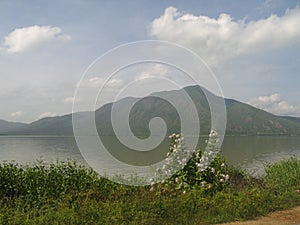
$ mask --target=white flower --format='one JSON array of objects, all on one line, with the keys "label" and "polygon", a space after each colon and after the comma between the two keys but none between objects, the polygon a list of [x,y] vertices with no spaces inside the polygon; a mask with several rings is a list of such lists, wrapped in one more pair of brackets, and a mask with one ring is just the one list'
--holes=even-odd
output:
[{"label": "white flower", "polygon": [[217,136],[217,132],[213,130],[212,129],[209,135],[209,137],[213,137]]},{"label": "white flower", "polygon": [[178,134],[177,133],[176,138],[179,138],[181,136]]},{"label": "white flower", "polygon": [[224,182],[224,178],[223,180],[221,177],[220,182]]},{"label": "white flower", "polygon": [[229,175],[227,175],[229,174],[225,175],[225,180],[229,180]]},{"label": "white flower", "polygon": [[175,179],[176,184],[177,183],[179,182],[179,178],[177,176]]},{"label": "white flower", "polygon": [[223,163],[222,162],[221,167],[225,167],[225,163]]},{"label": "white flower", "polygon": [[183,194],[186,194],[186,190],[185,191],[184,189]]},{"label": "white flower", "polygon": [[215,173],[215,168],[211,168],[211,172],[214,173]]}]

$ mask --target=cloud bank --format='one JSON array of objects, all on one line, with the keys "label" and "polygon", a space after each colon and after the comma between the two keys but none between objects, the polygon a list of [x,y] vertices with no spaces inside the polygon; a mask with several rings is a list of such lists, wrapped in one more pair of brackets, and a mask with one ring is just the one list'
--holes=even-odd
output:
[{"label": "cloud bank", "polygon": [[19,118],[24,115],[24,112],[22,111],[17,111],[12,113],[11,112],[10,117],[15,119],[18,118]]},{"label": "cloud bank", "polygon": [[300,33],[300,9],[296,8],[291,10],[288,9],[283,16],[272,15],[267,18],[254,21],[236,20],[226,13],[220,14],[218,18],[212,18],[200,15],[199,16],[180,12],[174,7],[168,7],[162,16],[152,21],[149,28],[149,34],[153,37],[160,39],[177,43],[187,47],[193,50],[209,63],[218,63],[238,56],[242,54],[246,54],[256,52],[261,52],[270,49],[281,48],[295,44],[299,45]]},{"label": "cloud bank", "polygon": [[42,113],[41,116],[40,114],[38,118],[40,119],[48,117],[54,117],[58,115],[57,113],[53,112],[44,112],[46,113]]},{"label": "cloud bank", "polygon": [[44,26],[39,26],[37,25],[33,26],[19,28],[16,29],[10,33],[5,37],[2,45],[1,50],[11,54],[15,53],[19,53],[23,52],[28,51],[50,41],[55,40],[67,41],[71,39],[71,36],[62,33],[62,29],[58,27]]},{"label": "cloud bank", "polygon": [[269,96],[260,96],[256,98],[252,98],[248,103],[256,107],[272,113],[274,114],[281,115],[296,116],[300,117],[300,106],[294,105],[291,104],[286,101],[282,100],[280,94],[276,93]]},{"label": "cloud bank", "polygon": [[115,79],[113,78],[106,81],[106,79],[101,77],[92,77],[90,78],[84,79],[76,84],[76,87],[83,86],[81,87],[92,88],[102,88],[104,84],[105,89],[106,88],[113,89],[113,88],[117,88],[121,87],[124,81],[120,79]]},{"label": "cloud bank", "polygon": [[136,76],[136,80],[146,80],[150,78],[161,77],[165,77],[169,75],[170,73],[170,71],[166,65],[158,64],[151,64],[143,67],[145,68]]}]

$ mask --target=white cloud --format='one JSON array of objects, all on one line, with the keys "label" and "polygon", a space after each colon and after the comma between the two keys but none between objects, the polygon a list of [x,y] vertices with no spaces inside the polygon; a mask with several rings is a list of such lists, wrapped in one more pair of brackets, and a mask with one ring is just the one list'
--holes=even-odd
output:
[{"label": "white cloud", "polygon": [[272,15],[268,18],[255,21],[234,20],[229,14],[223,13],[216,19],[201,15],[199,16],[186,13],[180,13],[175,7],[168,7],[162,16],[151,22],[149,29],[149,34],[156,38],[177,43],[190,48],[196,52],[207,61],[210,63],[217,63],[237,56],[241,54],[245,54],[253,52],[265,51],[272,48],[279,48],[294,44],[299,44],[300,34],[300,9],[296,8],[291,10],[287,10],[283,16]]},{"label": "white cloud", "polygon": [[64,35],[59,35],[58,38],[63,41],[69,41],[73,38],[69,35],[63,34]]},{"label": "white cloud", "polygon": [[12,113],[11,112],[10,117],[14,118],[18,118],[22,116],[23,114],[24,116],[24,112],[22,111],[17,111]]},{"label": "white cloud", "polygon": [[274,103],[279,102],[281,98],[280,94],[276,93],[274,94],[273,94],[269,96],[259,96],[258,99],[259,102],[268,103]]},{"label": "white cloud", "polygon": [[296,116],[300,116],[300,106],[294,105],[291,104],[286,101],[282,100],[280,94],[276,93],[269,96],[260,96],[256,98],[252,98],[248,103],[256,107],[275,114],[280,115]]},{"label": "white cloud", "polygon": [[106,83],[106,79],[99,77],[93,77],[91,78],[82,80],[81,82],[77,84],[77,88],[79,86],[83,87],[94,88],[101,88],[105,83],[105,88],[112,89],[114,88],[118,88],[122,86],[124,82],[123,80],[119,79],[111,79],[107,82]]},{"label": "white cloud", "polygon": [[67,103],[80,102],[80,99],[76,99],[73,97],[68,97],[62,100],[64,101],[62,102]]},{"label": "white cloud", "polygon": [[38,117],[39,119],[47,117],[53,117],[57,116],[57,113],[53,112],[46,112],[42,114]]},{"label": "white cloud", "polygon": [[136,80],[140,80],[157,77],[165,77],[169,75],[170,73],[170,71],[166,65],[158,64],[156,64],[152,65],[152,64],[145,67],[142,72],[141,72],[136,76]]},{"label": "white cloud", "polygon": [[105,86],[105,87],[116,88],[121,87],[123,84],[124,83],[123,80],[119,79],[110,79]]},{"label": "white cloud", "polygon": [[105,81],[105,79],[98,77],[91,77],[93,78],[84,79],[79,82],[78,82],[76,86],[79,87],[79,86],[86,87],[94,88],[97,87],[101,87]]},{"label": "white cloud", "polygon": [[67,41],[71,39],[71,35],[62,34],[62,29],[58,27],[42,26],[34,25],[34,26],[19,28],[16,29],[10,33],[5,37],[1,49],[9,53],[18,53],[28,51],[43,44],[52,40],[59,39],[57,40]]}]

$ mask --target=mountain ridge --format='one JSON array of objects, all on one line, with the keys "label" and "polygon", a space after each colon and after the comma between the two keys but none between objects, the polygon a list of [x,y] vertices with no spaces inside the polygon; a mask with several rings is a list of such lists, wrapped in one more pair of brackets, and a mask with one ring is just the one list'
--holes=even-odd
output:
[{"label": "mountain ridge", "polygon": [[[180,102],[180,94],[184,91],[188,94],[193,101],[198,113],[201,124],[201,135],[209,134],[211,121],[210,114],[210,109],[206,97],[208,95],[215,100],[221,99],[207,90],[198,86],[188,86],[183,89],[167,91],[157,92],[143,98],[138,98],[128,97],[113,103],[108,103],[104,105],[95,111],[95,119],[98,132],[101,135],[114,135],[114,131],[110,122],[112,106],[114,104],[121,109],[128,105],[136,101],[130,112],[129,119],[130,128],[135,135],[147,136],[151,133],[148,128],[150,120],[155,117],[160,117],[166,121],[168,133],[180,132],[180,118],[174,107],[166,101],[162,100],[165,98],[179,100],[179,106],[189,108],[184,101]],[[228,99],[224,98],[227,112],[227,124],[226,135],[300,135],[300,118],[296,117],[278,116],[233,99]],[[24,123],[11,122],[0,120],[0,135],[73,135],[72,116],[76,119],[82,120],[83,125],[86,117],[94,113],[94,112],[78,112],[60,116],[43,118],[28,124]]]}]

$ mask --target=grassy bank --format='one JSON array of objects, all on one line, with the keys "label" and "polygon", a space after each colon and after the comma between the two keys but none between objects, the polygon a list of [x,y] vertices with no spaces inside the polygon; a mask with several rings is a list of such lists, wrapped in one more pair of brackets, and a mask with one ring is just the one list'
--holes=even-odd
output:
[{"label": "grassy bank", "polygon": [[272,211],[288,208],[300,204],[300,195],[294,191],[300,188],[300,161],[292,158],[267,167],[265,177],[258,179],[249,176],[243,172],[226,166],[230,179],[219,189],[208,189],[197,185],[184,191],[176,186],[160,184],[143,187],[132,187],[120,185],[100,177],[91,170],[71,162],[64,162],[48,165],[41,163],[26,167],[15,164],[5,163],[0,165],[0,224],[7,224],[205,224],[218,223],[237,220],[244,220],[267,214]]}]

